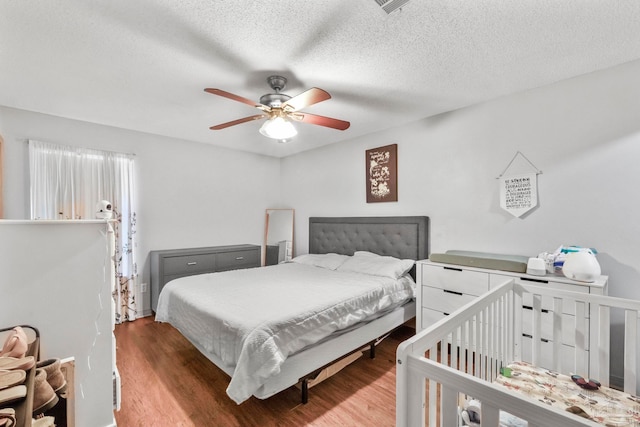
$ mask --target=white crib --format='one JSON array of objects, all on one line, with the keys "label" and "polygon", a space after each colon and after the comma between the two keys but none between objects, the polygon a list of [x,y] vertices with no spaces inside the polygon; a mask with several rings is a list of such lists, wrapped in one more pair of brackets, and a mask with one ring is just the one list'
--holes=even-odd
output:
[{"label": "white crib", "polygon": [[[458,425],[458,406],[461,395],[471,396],[482,401],[482,427],[499,426],[499,411],[505,411],[528,422],[529,427],[601,425],[510,391],[493,383],[502,367],[512,362],[526,360],[540,367],[539,360],[545,360],[545,368],[564,373],[599,379],[603,386],[609,386],[610,320],[614,315],[624,319],[624,357],[624,392],[638,395],[638,383],[636,378],[638,346],[638,323],[640,316],[640,301],[544,288],[539,286],[519,284],[511,280],[495,288],[401,344],[397,351],[396,371],[397,379],[396,414],[397,426],[436,426],[449,427]],[[521,310],[523,297],[532,302],[533,309],[530,317],[525,319]],[[549,327],[550,320],[554,339],[546,344],[541,338],[542,329]],[[532,319],[532,340],[523,338],[523,324]],[[562,341],[569,334],[575,345],[570,348],[570,355]],[[568,310],[576,314],[570,322],[562,313]],[[552,310],[543,309],[542,301],[551,302]],[[589,325],[597,330],[589,331]]]}]

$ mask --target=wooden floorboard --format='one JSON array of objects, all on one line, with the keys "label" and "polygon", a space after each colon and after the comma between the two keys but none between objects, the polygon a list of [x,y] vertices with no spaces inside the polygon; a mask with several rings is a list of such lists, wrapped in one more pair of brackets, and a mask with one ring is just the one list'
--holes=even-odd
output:
[{"label": "wooden floorboard", "polygon": [[117,363],[121,378],[122,405],[120,411],[114,412],[118,427],[177,426],[292,426],[395,426],[395,352],[398,345],[413,334],[414,330],[408,327],[399,328],[377,346],[375,360],[363,356],[333,376],[310,389],[309,402],[305,405],[300,404],[300,391],[295,386],[263,401],[253,397],[238,406],[225,393],[230,378],[214,365],[169,324],[155,322],[151,316],[116,326]]}]

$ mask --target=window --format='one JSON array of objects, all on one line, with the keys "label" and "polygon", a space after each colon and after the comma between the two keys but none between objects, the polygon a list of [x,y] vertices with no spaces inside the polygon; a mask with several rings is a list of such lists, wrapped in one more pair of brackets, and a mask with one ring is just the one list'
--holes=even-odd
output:
[{"label": "window", "polygon": [[135,302],[135,282],[137,278],[137,268],[135,260],[135,235],[136,215],[134,205],[134,155],[82,148],[64,146],[36,141],[29,141],[30,185],[31,219],[74,220],[95,219],[96,207],[100,201],[106,200],[112,203],[114,214],[116,281],[116,286],[113,293],[116,304],[116,321],[135,320],[136,309]]}]

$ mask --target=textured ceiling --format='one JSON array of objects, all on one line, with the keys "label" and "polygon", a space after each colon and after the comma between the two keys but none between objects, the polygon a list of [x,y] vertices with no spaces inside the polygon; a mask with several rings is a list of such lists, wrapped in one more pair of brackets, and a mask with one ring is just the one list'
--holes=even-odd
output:
[{"label": "textured ceiling", "polygon": [[[280,157],[355,137],[515,92],[521,91],[640,58],[640,0],[472,0],[411,0],[400,10],[387,15],[374,0],[247,0],[223,1],[201,0],[3,0],[0,4],[0,105]],[[206,87],[219,88],[253,100],[270,91],[265,78],[274,72],[290,79],[284,92],[293,96],[313,86],[327,90],[333,98],[303,110],[352,122],[345,132],[307,124],[296,124],[300,134],[290,143],[280,144],[259,134],[260,120],[217,131],[208,130],[209,126],[259,113],[252,107],[203,92]]]}]

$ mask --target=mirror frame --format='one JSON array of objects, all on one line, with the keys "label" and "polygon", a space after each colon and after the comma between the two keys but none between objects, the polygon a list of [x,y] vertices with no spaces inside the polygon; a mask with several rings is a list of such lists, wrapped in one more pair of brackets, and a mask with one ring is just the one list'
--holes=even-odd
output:
[{"label": "mirror frame", "polygon": [[269,221],[270,213],[277,211],[289,211],[291,214],[291,256],[294,257],[294,231],[295,213],[295,209],[289,208],[267,208],[265,211],[265,220],[264,237],[261,254],[261,265],[266,267],[267,248],[269,228]]}]

